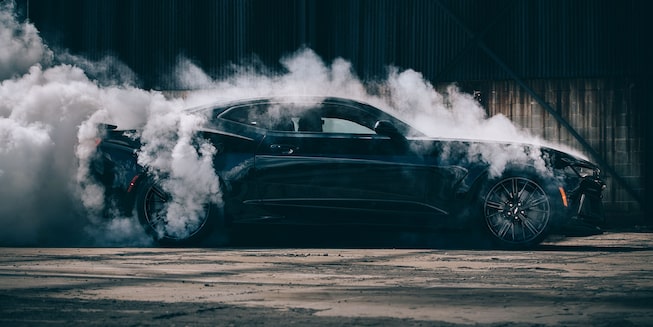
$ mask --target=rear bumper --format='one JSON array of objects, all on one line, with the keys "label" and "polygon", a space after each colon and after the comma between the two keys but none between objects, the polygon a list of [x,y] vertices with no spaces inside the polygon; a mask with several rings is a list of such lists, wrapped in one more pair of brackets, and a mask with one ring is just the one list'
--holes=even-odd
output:
[{"label": "rear bumper", "polygon": [[135,157],[132,152],[124,151],[115,151],[115,147],[111,147],[111,144],[103,144],[98,149],[90,164],[90,170],[92,178],[98,183],[104,186],[104,196],[108,203],[111,203],[113,209],[118,209],[122,215],[130,215],[135,201],[134,194],[134,190],[143,172],[142,168],[137,163]]}]

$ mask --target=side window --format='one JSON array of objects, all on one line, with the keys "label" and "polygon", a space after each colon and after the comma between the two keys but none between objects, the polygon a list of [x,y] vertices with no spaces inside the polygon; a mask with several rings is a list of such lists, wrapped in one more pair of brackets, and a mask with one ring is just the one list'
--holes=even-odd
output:
[{"label": "side window", "polygon": [[323,126],[323,131],[326,133],[338,133],[361,134],[376,134],[373,130],[356,122],[350,120],[339,118],[323,118],[324,123]]},{"label": "side window", "polygon": [[366,134],[375,134],[373,127],[376,122],[376,118],[357,107],[353,106],[338,104],[326,104],[322,110],[323,132],[328,133]]},{"label": "side window", "polygon": [[254,104],[238,106],[231,108],[221,115],[221,118],[247,125],[275,131],[294,131],[296,130],[294,121],[286,108],[278,104],[262,103]]},{"label": "side window", "polygon": [[319,105],[302,103],[256,103],[244,105],[235,106],[222,113],[220,118],[246,125],[273,131],[298,132],[327,133],[363,134],[375,134],[373,127],[377,119],[368,113],[354,106],[329,103],[324,103]]},{"label": "side window", "polygon": [[[355,112],[348,113],[340,108],[334,107],[325,107],[318,110],[314,109],[303,112],[297,119],[298,131],[303,132],[339,133],[356,134],[375,134],[373,130],[363,125],[355,119],[356,115],[351,115]],[[351,110],[356,110],[353,108],[345,108]]]}]

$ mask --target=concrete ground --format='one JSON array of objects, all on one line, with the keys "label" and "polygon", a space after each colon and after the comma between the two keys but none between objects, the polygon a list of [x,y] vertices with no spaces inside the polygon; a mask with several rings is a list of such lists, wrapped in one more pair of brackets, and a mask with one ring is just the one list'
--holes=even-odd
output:
[{"label": "concrete ground", "polygon": [[427,249],[286,247],[277,248],[0,248],[0,326],[245,326],[256,325],[279,326],[466,326],[653,326],[653,233],[611,232],[601,235],[551,240],[534,249],[526,251],[479,250],[461,247]]}]

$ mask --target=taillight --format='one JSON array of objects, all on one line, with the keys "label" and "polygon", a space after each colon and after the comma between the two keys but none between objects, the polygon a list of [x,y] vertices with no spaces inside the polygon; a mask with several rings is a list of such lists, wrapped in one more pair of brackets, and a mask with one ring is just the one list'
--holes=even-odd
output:
[{"label": "taillight", "polygon": [[128,193],[130,193],[133,189],[135,186],[136,182],[140,176],[141,175],[135,175],[130,182],[129,186],[127,190]]}]

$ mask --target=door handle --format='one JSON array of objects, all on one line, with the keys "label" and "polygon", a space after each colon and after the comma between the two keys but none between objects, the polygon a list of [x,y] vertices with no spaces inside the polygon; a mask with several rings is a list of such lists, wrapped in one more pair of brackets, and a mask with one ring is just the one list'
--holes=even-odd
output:
[{"label": "door handle", "polygon": [[273,144],[269,146],[272,152],[281,154],[285,155],[289,155],[294,153],[295,151],[299,149],[299,147],[291,145],[283,144]]}]

